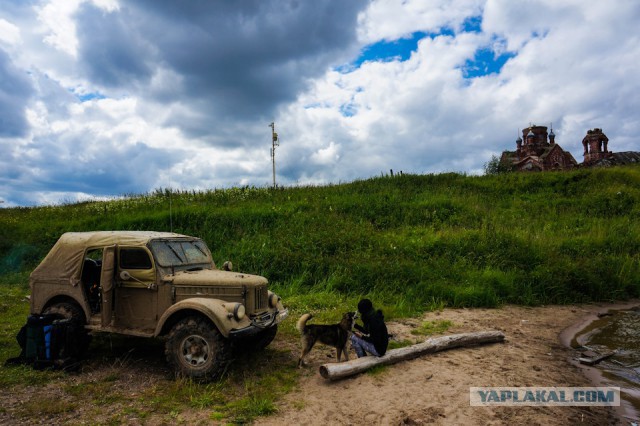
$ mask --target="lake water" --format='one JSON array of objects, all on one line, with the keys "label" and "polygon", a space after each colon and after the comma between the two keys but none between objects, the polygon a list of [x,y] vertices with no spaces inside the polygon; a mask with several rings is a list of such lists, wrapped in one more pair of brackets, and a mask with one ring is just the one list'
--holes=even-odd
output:
[{"label": "lake water", "polygon": [[620,386],[623,398],[628,408],[627,412],[637,419],[640,408],[640,306],[629,310],[610,311],[610,315],[603,316],[592,323],[586,328],[576,335],[572,346],[582,346],[603,354],[612,351],[616,351],[615,355],[598,363],[596,367],[600,370],[610,386]]}]

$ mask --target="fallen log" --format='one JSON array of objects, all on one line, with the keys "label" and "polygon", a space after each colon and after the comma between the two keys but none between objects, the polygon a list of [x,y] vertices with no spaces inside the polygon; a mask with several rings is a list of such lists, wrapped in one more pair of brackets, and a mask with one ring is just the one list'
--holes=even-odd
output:
[{"label": "fallen log", "polygon": [[324,379],[336,380],[358,374],[378,365],[390,365],[398,362],[415,358],[425,354],[432,353],[459,347],[491,343],[503,342],[505,338],[504,333],[497,331],[485,331],[483,332],[465,333],[445,336],[429,339],[422,343],[406,347],[389,350],[383,357],[367,356],[340,363],[331,363],[320,365],[319,372]]}]

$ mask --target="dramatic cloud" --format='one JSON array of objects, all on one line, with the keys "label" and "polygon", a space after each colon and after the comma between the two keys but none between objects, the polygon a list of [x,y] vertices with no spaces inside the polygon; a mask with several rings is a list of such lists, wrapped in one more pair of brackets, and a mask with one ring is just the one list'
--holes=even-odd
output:
[{"label": "dramatic cloud", "polygon": [[281,144],[276,150],[277,182],[285,185],[347,181],[395,171],[422,173],[449,171],[479,173],[492,155],[514,147],[518,130],[532,123],[553,126],[558,142],[581,162],[581,139],[589,128],[603,127],[613,151],[638,150],[640,80],[636,63],[640,53],[640,4],[631,0],[598,3],[569,0],[454,0],[300,1],[262,0],[197,2],[89,0],[40,0],[27,3],[14,0],[0,4],[0,198],[3,206],[39,204],[144,192],[161,187],[200,189],[238,185],[268,185],[271,181],[271,121],[275,121]]},{"label": "dramatic cloud", "polygon": [[28,129],[25,112],[27,102],[33,91],[29,79],[14,66],[6,52],[0,49],[0,137],[9,137],[24,136]]}]

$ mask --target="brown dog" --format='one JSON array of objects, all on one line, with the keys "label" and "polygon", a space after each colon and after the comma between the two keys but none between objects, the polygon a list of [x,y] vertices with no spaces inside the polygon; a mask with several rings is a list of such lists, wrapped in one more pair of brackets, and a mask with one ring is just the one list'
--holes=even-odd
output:
[{"label": "brown dog", "polygon": [[344,354],[345,360],[349,359],[348,355],[347,344],[349,336],[354,324],[356,316],[356,312],[348,312],[344,314],[340,323],[325,325],[307,325],[306,322],[312,318],[312,314],[304,314],[298,321],[296,327],[301,334],[302,350],[298,363],[298,367],[303,366],[305,357],[311,350],[317,341],[335,347],[337,352],[337,361],[341,362],[341,355]]}]

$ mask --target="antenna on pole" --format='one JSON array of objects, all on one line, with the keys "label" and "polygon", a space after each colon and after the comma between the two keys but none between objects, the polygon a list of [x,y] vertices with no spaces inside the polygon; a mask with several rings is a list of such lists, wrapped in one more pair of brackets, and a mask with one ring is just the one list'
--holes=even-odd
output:
[{"label": "antenna on pole", "polygon": [[173,232],[173,228],[172,209],[172,190],[173,189],[169,188],[169,204],[170,222],[170,232]]},{"label": "antenna on pole", "polygon": [[168,167],[169,181],[169,187],[165,190],[165,194],[169,193],[168,194],[169,200],[169,210],[170,228],[170,232],[173,232],[173,227],[172,206],[172,181],[171,168],[171,164],[169,163],[167,169]]},{"label": "antenna on pole", "polygon": [[272,132],[272,142],[271,155],[272,161],[273,183],[273,187],[276,188],[276,179],[275,156],[275,150],[276,146],[279,146],[279,142],[278,135],[275,131],[275,126],[274,122],[269,123],[269,127],[271,127]]}]

